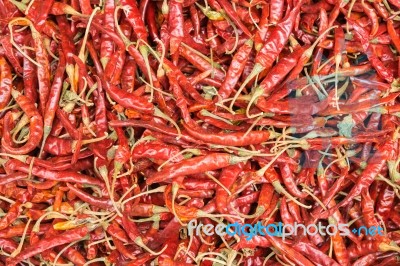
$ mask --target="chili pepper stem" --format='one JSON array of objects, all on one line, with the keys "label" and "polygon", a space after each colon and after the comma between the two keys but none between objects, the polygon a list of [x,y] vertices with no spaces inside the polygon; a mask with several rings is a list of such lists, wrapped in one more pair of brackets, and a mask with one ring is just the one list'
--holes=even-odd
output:
[{"label": "chili pepper stem", "polygon": [[280,194],[282,194],[294,202],[298,205],[304,208],[309,209],[313,206],[307,205],[306,205],[300,202],[285,190],[283,186],[281,185],[279,181],[274,181],[272,184],[277,192]]},{"label": "chili pepper stem", "polygon": [[264,175],[266,172],[279,157],[281,155],[286,151],[291,148],[297,147],[299,146],[293,145],[289,145],[277,153],[273,159],[266,165],[262,168],[256,172],[257,176],[264,176]]},{"label": "chili pepper stem", "polygon": [[[0,156],[4,156],[16,159],[24,163],[26,163],[26,162],[29,157],[28,155],[16,155],[5,153],[0,153]],[[5,160],[4,163],[7,161],[9,160]],[[4,160],[3,158],[2,160]]]},{"label": "chili pepper stem", "polygon": [[393,183],[399,184],[400,182],[400,172],[397,171],[398,165],[399,167],[400,159],[395,162],[396,161],[388,161],[387,163],[389,170],[389,174],[391,179]]},{"label": "chili pepper stem", "polygon": [[28,227],[32,220],[33,219],[29,218],[28,222],[27,222],[25,227],[21,238],[18,246],[17,249],[16,249],[11,253],[10,257],[14,258],[16,256],[22,251],[23,246],[25,238],[26,238],[27,232]]},{"label": "chili pepper stem", "polygon": [[225,53],[229,55],[229,54],[233,54],[235,52],[239,42],[239,37],[238,30],[235,24],[236,23],[234,23],[230,20],[228,16],[224,15],[225,18],[228,22],[233,28],[235,35],[235,41],[234,45],[230,51],[226,51]]},{"label": "chili pepper stem", "polygon": [[231,156],[230,159],[230,163],[231,165],[236,164],[242,162],[244,162],[252,158],[253,156],[251,155],[249,156],[244,157],[236,156]]},{"label": "chili pepper stem", "polygon": [[127,191],[124,195],[120,198],[119,203],[120,204],[122,209],[125,209],[123,208],[126,203],[134,199],[148,194],[155,193],[161,193],[165,191],[166,187],[167,186],[161,186],[156,188],[152,190],[149,190],[145,192],[140,193],[136,195],[126,199],[127,200],[123,200],[129,193],[133,188],[134,190],[134,186],[133,186],[128,190]]},{"label": "chili pepper stem", "polygon": [[180,139],[182,134],[180,129],[176,122],[171,118],[167,115],[162,112],[161,110],[156,107],[154,107],[154,116],[156,116],[164,119],[169,122],[177,129],[178,135],[176,138],[178,140]]},{"label": "chili pepper stem", "polygon": [[20,2],[13,0],[9,0],[12,4],[16,6],[22,13],[26,13],[25,12],[27,9],[27,5],[21,2]]},{"label": "chili pepper stem", "polygon": [[304,192],[311,196],[324,210],[327,210],[326,206],[323,203],[319,198],[312,193],[310,189],[302,189],[302,192]]},{"label": "chili pepper stem", "polygon": [[[261,87],[257,86],[254,90],[254,91],[250,100],[246,108],[246,116],[249,118],[254,118],[260,116],[260,114],[250,115],[250,108],[254,102],[256,102],[259,97],[263,95],[264,91]],[[263,113],[264,112],[261,112],[261,116]]]},{"label": "chili pepper stem", "polygon": [[172,185],[172,212],[182,226],[184,226],[187,224],[184,224],[178,215],[177,215],[175,207],[175,199],[177,195],[179,188],[179,184],[175,182],[173,182]]},{"label": "chili pepper stem", "polygon": [[200,112],[201,115],[203,116],[207,116],[224,122],[230,125],[233,125],[233,123],[229,120],[216,115],[208,111],[209,110],[202,109]]},{"label": "chili pepper stem", "polygon": [[[29,124],[30,120],[28,116],[25,113],[18,122],[17,124],[11,132],[13,133],[12,138],[13,141],[18,144],[21,144],[27,141],[27,135],[23,136],[25,132],[24,131],[24,127]],[[17,136],[19,133],[19,136],[17,140]],[[23,140],[18,140],[19,138],[20,139],[23,138]]]},{"label": "chili pepper stem", "polygon": [[41,157],[43,153],[44,147],[46,143],[46,141],[51,132],[52,128],[53,127],[48,126],[44,126],[43,131],[43,138],[42,143],[39,154],[39,157]]},{"label": "chili pepper stem", "polygon": [[205,174],[212,180],[217,184],[223,188],[227,193],[229,195],[231,195],[231,193],[229,189],[225,186],[217,179],[209,173],[206,172]]},{"label": "chili pepper stem", "polygon": [[98,169],[96,165],[98,157],[95,157],[94,162],[94,169],[97,174],[101,177],[102,177],[105,183],[107,189],[110,196],[110,199],[115,210],[120,217],[122,217],[123,216],[119,209],[121,207],[115,201],[114,196],[114,192],[111,187],[108,176],[108,170],[106,165],[102,165]]},{"label": "chili pepper stem", "polygon": [[162,168],[170,162],[181,155],[187,152],[188,153],[190,153],[194,155],[200,155],[201,153],[202,152],[198,149],[185,149],[177,153],[173,156],[171,157],[160,165],[157,169],[157,171],[160,171],[161,169]]},{"label": "chili pepper stem", "polygon": [[[31,62],[37,66],[40,67],[42,66],[25,53],[17,44],[14,40],[13,37],[13,32],[14,32],[12,28],[14,24],[14,23],[21,26],[30,26],[31,29],[33,33],[38,34],[38,33],[32,24],[31,21],[25,18],[14,18],[16,19],[12,19],[8,24],[8,26],[10,34],[10,43],[26,58]],[[22,21],[26,23],[21,24],[17,24],[18,20],[20,22]]]},{"label": "chili pepper stem", "polygon": [[392,242],[390,244],[384,243],[380,243],[379,246],[379,250],[383,252],[391,251],[400,252],[400,247],[398,247],[396,243]]},{"label": "chili pepper stem", "polygon": [[[160,215],[161,214],[157,213],[156,214],[150,217],[141,219],[134,219],[131,221],[138,222],[150,222],[148,221],[159,222],[160,220]],[[157,206],[158,208],[157,212],[167,212],[169,211],[168,208]]]},{"label": "chili pepper stem", "polygon": [[233,98],[229,108],[230,111],[233,112],[233,108],[234,104],[241,93],[248,83],[265,69],[261,64],[256,63],[252,71],[246,79],[242,84]]}]

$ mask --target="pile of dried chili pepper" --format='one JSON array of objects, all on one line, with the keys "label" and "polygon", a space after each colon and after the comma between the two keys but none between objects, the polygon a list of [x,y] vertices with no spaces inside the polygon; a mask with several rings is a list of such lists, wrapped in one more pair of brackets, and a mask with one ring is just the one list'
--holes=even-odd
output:
[{"label": "pile of dried chili pepper", "polygon": [[[400,3],[394,0],[138,0],[0,0],[0,265],[307,265],[400,265]],[[210,234],[203,230],[192,233],[188,225],[193,223],[214,229],[217,225],[304,225],[296,233],[274,234],[264,233],[246,237],[251,232]],[[347,234],[317,231],[306,234],[303,228],[315,225],[330,227],[345,225],[349,230]]]}]

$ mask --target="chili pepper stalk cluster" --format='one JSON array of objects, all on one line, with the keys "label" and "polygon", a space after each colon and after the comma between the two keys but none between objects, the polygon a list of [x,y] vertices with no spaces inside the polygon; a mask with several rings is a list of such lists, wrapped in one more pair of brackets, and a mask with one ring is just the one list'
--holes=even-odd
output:
[{"label": "chili pepper stalk cluster", "polygon": [[[400,29],[399,2],[394,0],[367,1],[363,0],[162,0],[101,0],[33,1],[0,0],[0,265],[343,265],[400,265],[400,122]],[[189,234],[188,223],[194,221],[203,225],[231,224],[346,225],[350,228],[383,228],[383,233],[378,235],[362,234],[305,234],[301,232],[284,238],[274,235],[258,235],[248,239],[243,235]]]}]

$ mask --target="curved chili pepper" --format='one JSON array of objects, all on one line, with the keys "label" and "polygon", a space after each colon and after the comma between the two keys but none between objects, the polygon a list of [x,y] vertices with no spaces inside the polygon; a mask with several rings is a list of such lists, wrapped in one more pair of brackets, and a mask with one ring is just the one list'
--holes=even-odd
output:
[{"label": "curved chili pepper", "polygon": [[30,170],[30,166],[14,159],[10,159],[6,164],[6,168],[7,167],[13,170],[17,170],[26,173],[31,173],[39,177],[50,180],[66,182],[81,183],[91,184],[96,185],[103,187],[104,183],[98,179],[81,174],[75,172],[67,171],[51,171],[37,166],[33,166]]},{"label": "curved chili pepper", "polygon": [[372,50],[372,46],[369,44],[367,34],[364,28],[360,27],[358,24],[351,21],[349,21],[349,24],[353,26],[355,35],[360,39],[364,51],[368,57],[369,60],[372,65],[376,70],[379,75],[390,83],[394,80],[393,75],[388,68],[383,65],[383,64],[377,57]]},{"label": "curved chili pepper", "polygon": [[322,265],[327,265],[337,266],[342,265],[344,264],[339,264],[320,250],[316,248],[310,244],[303,241],[299,241],[295,243],[294,242],[293,248],[298,252],[300,252],[306,256],[311,260],[312,258],[312,262],[321,264]]},{"label": "curved chili pepper", "polygon": [[269,69],[284,47],[294,26],[295,19],[299,12],[303,1],[299,0],[297,4],[283,20],[273,29],[265,42],[263,46],[257,55],[256,60],[256,66],[260,67],[264,70],[265,69]]},{"label": "curved chili pepper", "polygon": [[239,48],[239,49],[235,54],[231,62],[230,66],[228,70],[225,78],[218,91],[219,96],[223,99],[228,98],[234,89],[244,69],[246,63],[248,59],[253,46],[253,41],[250,39]]},{"label": "curved chili pepper", "polygon": [[63,76],[66,68],[65,63],[65,57],[60,50],[59,55],[60,60],[56,71],[50,91],[49,98],[46,105],[46,109],[44,113],[43,132],[43,142],[45,142],[47,138],[51,131],[53,122],[56,114],[56,112],[61,94],[62,87],[63,83]]},{"label": "curved chili pepper", "polygon": [[[106,68],[111,57],[114,49],[114,45],[110,36],[106,33],[101,35],[100,52],[100,60],[104,68]],[[104,17],[103,22],[104,28],[108,31],[114,31],[114,14],[115,6],[114,1],[108,0],[106,0],[104,4]]]},{"label": "curved chili pepper", "polygon": [[59,235],[47,237],[40,240],[35,244],[24,249],[23,251],[13,258],[7,258],[7,265],[17,265],[21,261],[31,257],[44,251],[60,245],[67,244],[74,241],[81,240],[85,236],[86,236],[88,232],[88,228],[85,226],[69,230]]},{"label": "curved chili pepper", "polygon": [[30,133],[28,141],[21,147],[12,147],[12,142],[10,134],[12,126],[11,125],[14,121],[12,113],[7,113],[5,120],[3,136],[1,142],[4,149],[9,153],[22,155],[30,152],[36,148],[39,144],[43,135],[43,124],[42,117],[30,99],[16,91],[12,92],[14,98],[20,107],[23,111],[28,117],[30,121]]},{"label": "curved chili pepper", "polygon": [[335,210],[349,203],[353,198],[361,193],[363,189],[367,189],[373,181],[375,176],[380,172],[386,161],[389,155],[389,151],[391,150],[392,142],[393,141],[387,140],[379,147],[376,153],[369,161],[367,166],[361,175],[358,179],[356,184],[352,188],[344,200],[343,200],[330,211]]},{"label": "curved chili pepper", "polygon": [[179,48],[180,55],[190,62],[192,64],[198,69],[201,71],[211,71],[211,72],[214,78],[218,80],[224,80],[225,76],[225,74],[220,69],[215,67],[212,62],[207,61],[207,60],[200,56],[192,50],[192,49],[185,45],[181,45]]},{"label": "curved chili pepper", "polygon": [[[145,142],[139,143],[141,144],[136,145],[131,154],[131,158],[135,159],[146,158],[151,158],[159,160],[167,160],[171,158],[177,154],[180,150],[178,147],[161,143],[157,141],[152,141],[147,143]],[[174,161],[174,162],[183,160],[183,156],[178,156]]]},{"label": "curved chili pepper", "polygon": [[13,204],[12,204],[10,208],[5,216],[1,218],[0,223],[0,230],[2,230],[6,228],[14,222],[20,215],[22,211],[22,203],[18,201]]},{"label": "curved chili pepper", "polygon": [[23,71],[23,69],[17,57],[16,56],[9,38],[7,37],[9,36],[3,36],[1,39],[2,48],[4,49],[5,56],[6,56],[11,65],[16,71],[18,73],[21,75],[22,75]]},{"label": "curved chili pepper", "polygon": [[183,122],[183,126],[187,131],[190,135],[205,142],[218,145],[237,146],[245,146],[253,144],[259,144],[266,141],[271,138],[273,138],[273,134],[268,131],[251,131],[247,133],[238,132],[232,133],[219,133],[209,134],[203,129],[197,125],[193,123],[187,124]]},{"label": "curved chili pepper", "polygon": [[306,45],[298,49],[297,49],[287,56],[283,58],[269,71],[267,75],[262,81],[259,85],[259,88],[263,90],[263,95],[268,96],[277,85],[282,82],[285,77],[298,63],[299,58],[301,57],[304,51],[310,47]]},{"label": "curved chili pepper", "polygon": [[[36,30],[33,30],[33,42],[35,47],[36,57],[39,65],[37,71],[39,81],[38,85],[39,99],[39,104],[40,102],[39,108],[43,114],[45,110],[47,102],[50,92],[50,65],[48,59],[48,55],[40,35]],[[43,15],[47,16],[47,13],[41,13],[42,17]],[[50,0],[46,5],[50,4]],[[28,10],[32,11],[32,7]]]},{"label": "curved chili pepper", "polygon": [[172,55],[176,53],[177,52],[184,37],[184,23],[182,2],[180,1],[175,0],[171,0],[170,2],[169,0],[169,5],[168,22],[170,34],[170,52]]},{"label": "curved chili pepper", "polygon": [[125,15],[128,21],[131,25],[136,35],[138,40],[141,40],[147,42],[148,38],[148,34],[143,20],[141,16],[136,2],[132,0],[122,0],[121,2],[124,12]]},{"label": "curved chili pepper", "polygon": [[67,183],[67,187],[77,196],[83,201],[88,203],[91,205],[96,206],[103,209],[110,209],[113,205],[111,201],[111,200],[99,198],[96,198],[89,194]]},{"label": "curved chili pepper", "polygon": [[223,10],[243,32],[245,34],[250,37],[252,35],[248,29],[242,22],[237,15],[230,2],[226,0],[216,0],[221,6],[223,9]]},{"label": "curved chili pepper", "polygon": [[379,20],[374,8],[367,2],[363,1],[361,3],[364,11],[365,13],[369,18],[372,24],[371,33],[370,31],[370,36],[374,36],[377,34],[379,25]]},{"label": "curved chili pepper", "polygon": [[186,76],[181,72],[179,68],[178,68],[169,61],[165,59],[163,63],[164,69],[165,67],[166,72],[172,72],[169,74],[175,76],[180,86],[185,89],[190,96],[196,101],[200,103],[206,104],[210,104],[210,102],[204,99],[188,80]]},{"label": "curved chili pepper", "polygon": [[266,236],[265,236],[275,248],[295,262],[299,265],[304,265],[304,266],[308,265],[312,265],[314,264],[310,261],[300,253],[293,249],[287,245],[280,239],[276,237],[266,234]]},{"label": "curved chili pepper", "polygon": [[180,176],[190,175],[203,172],[208,171],[224,168],[230,165],[236,164],[243,160],[242,158],[224,153],[212,153],[204,156],[200,156],[182,161],[177,163],[170,166],[167,166],[146,180],[146,184],[152,184],[158,182],[169,182],[173,179]]},{"label": "curved chili pepper", "polygon": [[6,61],[4,57],[0,56],[0,110],[7,106],[11,99],[12,79],[11,71],[10,67]]}]

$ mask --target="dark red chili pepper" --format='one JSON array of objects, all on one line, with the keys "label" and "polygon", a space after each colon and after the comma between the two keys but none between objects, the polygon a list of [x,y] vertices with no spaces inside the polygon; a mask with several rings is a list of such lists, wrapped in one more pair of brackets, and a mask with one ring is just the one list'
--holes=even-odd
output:
[{"label": "dark red chili pepper", "polygon": [[152,1],[149,1],[146,12],[145,17],[145,21],[148,27],[149,33],[150,36],[153,41],[159,40],[159,30],[156,23],[155,5],[154,4]]}]

